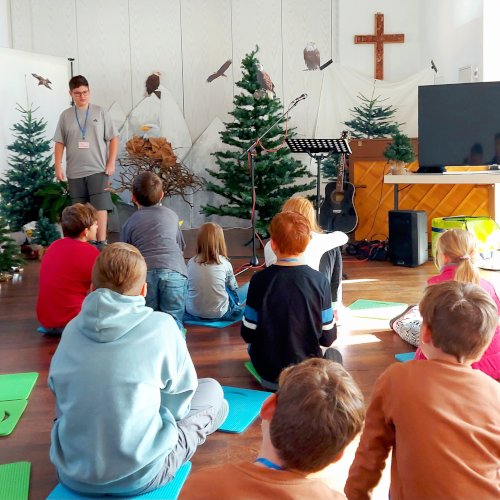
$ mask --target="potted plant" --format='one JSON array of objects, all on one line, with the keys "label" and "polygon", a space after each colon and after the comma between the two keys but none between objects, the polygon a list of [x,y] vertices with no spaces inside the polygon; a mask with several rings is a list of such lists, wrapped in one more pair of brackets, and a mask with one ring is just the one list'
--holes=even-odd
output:
[{"label": "potted plant", "polygon": [[384,151],[384,157],[387,159],[391,166],[391,173],[394,174],[399,175],[407,173],[405,166],[414,160],[415,156],[410,138],[406,135],[401,133],[397,133],[392,136],[392,140],[391,142]]}]

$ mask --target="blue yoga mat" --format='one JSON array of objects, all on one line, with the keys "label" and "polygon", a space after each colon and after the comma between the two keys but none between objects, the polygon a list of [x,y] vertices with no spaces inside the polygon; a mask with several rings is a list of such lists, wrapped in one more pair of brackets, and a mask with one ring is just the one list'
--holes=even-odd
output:
[{"label": "blue yoga mat", "polygon": [[191,462],[187,462],[180,467],[173,480],[164,486],[148,493],[137,495],[139,496],[127,497],[118,497],[114,496],[98,497],[91,497],[80,495],[59,483],[53,491],[48,495],[47,500],[70,500],[87,499],[91,498],[94,500],[109,500],[113,498],[122,498],[142,500],[176,500],[190,472],[192,466]]},{"label": "blue yoga mat", "polygon": [[[198,325],[221,329],[232,325],[242,320],[243,310],[240,315],[236,318],[228,321],[214,320],[203,320],[199,319],[195,320],[190,319],[186,319],[182,322],[185,324],[194,325]],[[238,288],[238,295],[240,304],[244,304],[247,296],[249,283],[247,283]]]},{"label": "blue yoga mat", "polygon": [[410,352],[408,353],[403,353],[397,354],[394,356],[396,360],[400,361],[401,362],[405,362],[410,361],[415,359],[415,352]]},{"label": "blue yoga mat", "polygon": [[273,393],[269,392],[223,386],[224,396],[228,402],[229,408],[228,416],[222,425],[218,430],[223,432],[234,433],[242,433],[259,415],[263,402]]}]

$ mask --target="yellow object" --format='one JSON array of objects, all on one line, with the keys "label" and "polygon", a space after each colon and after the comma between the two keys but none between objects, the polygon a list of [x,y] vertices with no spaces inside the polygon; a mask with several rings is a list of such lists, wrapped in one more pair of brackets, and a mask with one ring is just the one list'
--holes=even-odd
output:
[{"label": "yellow object", "polygon": [[496,222],[489,217],[483,216],[455,216],[451,217],[432,218],[432,254],[435,258],[436,250],[436,245],[439,238],[446,230],[457,228],[466,230],[472,233],[476,238],[478,250],[481,253],[491,252],[500,248],[500,228]]}]

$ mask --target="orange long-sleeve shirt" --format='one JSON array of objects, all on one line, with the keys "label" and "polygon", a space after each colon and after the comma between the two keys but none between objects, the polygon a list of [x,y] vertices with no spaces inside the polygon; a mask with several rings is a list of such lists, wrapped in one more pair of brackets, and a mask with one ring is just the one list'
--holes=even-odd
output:
[{"label": "orange long-sleeve shirt", "polygon": [[500,384],[483,373],[460,364],[434,360],[424,362],[415,361],[390,366],[376,382],[359,446],[346,483],[345,492],[349,500],[368,499],[371,491],[378,482],[388,453],[393,448],[390,492],[391,500],[430,500],[459,498],[489,500],[500,498]]}]

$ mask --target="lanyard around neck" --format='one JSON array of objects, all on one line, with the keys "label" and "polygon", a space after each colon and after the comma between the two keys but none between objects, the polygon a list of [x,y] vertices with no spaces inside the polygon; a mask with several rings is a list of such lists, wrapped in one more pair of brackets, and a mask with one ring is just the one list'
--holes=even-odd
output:
[{"label": "lanyard around neck", "polygon": [[254,461],[260,463],[266,467],[275,470],[283,470],[283,467],[282,467],[267,459],[263,457],[259,457]]},{"label": "lanyard around neck", "polygon": [[88,104],[86,112],[85,119],[83,127],[81,125],[79,119],[77,110],[77,106],[74,107],[77,123],[82,135],[82,140],[85,140],[86,132],[86,128],[87,122],[90,106],[90,104]]},{"label": "lanyard around neck", "polygon": [[298,258],[280,258],[279,257],[278,262],[298,262],[302,259]]}]

